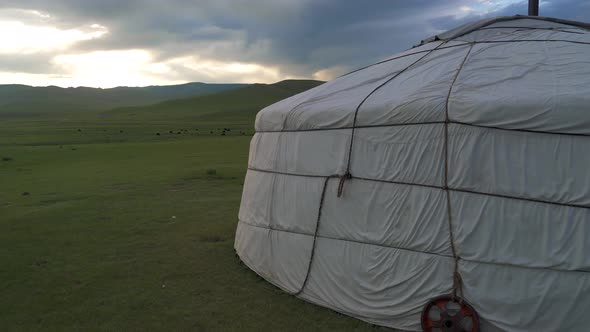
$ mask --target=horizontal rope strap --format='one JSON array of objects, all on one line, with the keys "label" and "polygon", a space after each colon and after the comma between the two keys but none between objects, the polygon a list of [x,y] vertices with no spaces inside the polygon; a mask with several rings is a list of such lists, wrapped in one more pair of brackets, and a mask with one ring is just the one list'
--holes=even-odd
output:
[{"label": "horizontal rope strap", "polygon": [[306,236],[331,240],[342,241],[356,243],[361,244],[365,244],[387,248],[400,250],[419,253],[426,254],[443,257],[451,259],[454,257],[451,255],[447,255],[436,253],[400,247],[393,246],[376,242],[365,241],[343,238],[333,237],[317,234],[285,229],[284,228],[270,227],[259,225],[241,220],[238,220],[238,222],[246,225],[252,227],[274,231],[276,231]]},{"label": "horizontal rope strap", "polygon": [[572,43],[577,44],[590,45],[590,42],[585,42],[569,40],[555,39],[523,39],[521,40],[499,40],[495,41],[493,40],[483,41],[471,42],[471,44],[478,44],[499,43],[510,43],[531,42],[557,42]]},{"label": "horizontal rope strap", "polygon": [[294,176],[300,177],[315,178],[336,178],[341,176],[335,175],[328,176],[322,175],[309,175],[294,173],[277,171],[260,169],[251,167],[248,167],[247,170],[249,170],[264,173],[268,173],[281,175]]},{"label": "horizontal rope strap", "polygon": [[[576,204],[556,202],[538,199],[513,196],[501,194],[489,193],[465,189],[449,187],[447,189],[451,191],[482,195],[510,199],[540,203],[561,206],[576,208],[590,209],[590,206]],[[366,181],[386,183],[430,188],[434,189],[445,190],[445,187],[441,186],[423,184],[389,180],[384,180],[359,177],[352,175],[351,174],[350,179],[354,179]],[[302,174],[259,169],[248,166],[248,170],[252,171],[282,175],[315,178],[324,178],[328,177],[332,178],[339,177],[337,178],[343,177],[338,175],[325,176],[319,175],[308,175]]]},{"label": "horizontal rope strap", "polygon": [[444,124],[444,121],[432,121],[428,122],[412,123],[388,124],[378,125],[352,126],[338,127],[320,128],[298,129],[269,130],[256,131],[256,133],[271,133],[294,132],[307,132],[324,131],[345,130],[349,130],[354,128],[358,129],[369,128],[396,127],[403,126],[424,125],[437,124]]},{"label": "horizontal rope strap", "polygon": [[590,209],[590,206],[576,204],[555,202],[551,201],[544,200],[531,198],[523,198],[515,196],[491,193],[481,192],[467,189],[453,188],[449,188],[450,191],[481,195],[501,198],[519,200],[532,202],[552,205],[570,207],[575,208]]},{"label": "horizontal rope strap", "polygon": [[[386,248],[429,255],[451,259],[453,259],[453,255],[448,255],[419,250],[393,246],[385,244],[374,242],[327,236],[318,234],[315,237],[322,239],[347,242],[354,243],[363,244]],[[462,258],[461,261],[472,263],[519,268],[537,270],[548,270],[557,272],[590,274],[590,271],[580,270],[568,270],[549,267],[542,267],[526,266],[500,262],[489,262]],[[271,228],[241,220],[238,220],[238,222],[247,226],[262,229],[268,230],[314,237],[314,236],[314,234],[280,228]]]},{"label": "horizontal rope strap", "polygon": [[552,135],[569,136],[586,137],[590,137],[590,134],[574,133],[570,133],[556,132],[546,131],[527,129],[509,128],[505,128],[494,126],[481,125],[449,120],[449,124],[453,124],[457,125],[468,126],[486,129],[506,131],[515,132],[519,132],[537,134]]},{"label": "horizontal rope strap", "polygon": [[[500,26],[498,27],[486,27],[478,29],[474,31],[490,30],[499,29],[515,29],[523,31],[524,30],[540,30],[553,31],[567,33],[581,34],[585,34],[589,32],[585,31],[581,28],[577,27],[567,28],[563,27],[559,28],[552,28],[532,27],[528,27],[506,26]],[[580,30],[582,31],[570,31],[565,29]]]},{"label": "horizontal rope strap", "polygon": [[379,182],[392,184],[403,185],[420,187],[433,189],[442,190],[445,188],[442,186],[440,186],[424,184],[407,182],[403,181],[383,180],[369,178],[354,176],[351,177],[354,179],[362,180],[364,181]]},{"label": "horizontal rope strap", "polygon": [[[528,129],[509,128],[505,128],[494,126],[480,125],[457,121],[449,120],[448,123],[450,124],[475,127],[485,129],[519,132],[538,134],[585,137],[590,137],[590,134],[576,133],[569,133],[545,131]],[[352,129],[352,126],[347,126],[343,127],[316,128],[304,129],[296,129],[274,130],[264,130],[256,131],[256,133],[279,133],[304,132],[327,131],[341,130]],[[445,124],[445,121],[425,121],[427,122],[409,123],[403,123],[355,126],[356,129],[373,128],[383,128],[391,127],[412,126],[426,125],[439,124]]]}]

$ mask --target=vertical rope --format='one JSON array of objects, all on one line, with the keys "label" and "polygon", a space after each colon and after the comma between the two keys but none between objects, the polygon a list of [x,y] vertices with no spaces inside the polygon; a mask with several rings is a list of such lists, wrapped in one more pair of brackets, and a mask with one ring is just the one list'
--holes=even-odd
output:
[{"label": "vertical rope", "polygon": [[300,289],[292,294],[296,296],[300,294],[304,289],[308,281],[313,261],[315,256],[315,252],[318,232],[319,228],[325,195],[329,179],[333,177],[326,177],[324,181],[318,210],[315,228],[314,233],[313,242],[311,250],[310,257],[306,274],[305,278]]},{"label": "vertical rope", "polygon": [[452,206],[450,196],[450,191],[448,186],[449,168],[449,138],[448,129],[450,121],[449,116],[449,102],[452,91],[457,79],[469,56],[474,45],[470,45],[468,50],[455,75],[450,85],[445,106],[444,138],[444,185],[443,189],[446,195],[447,209],[447,216],[451,249],[454,261],[452,295],[453,299],[457,298],[462,299],[463,292],[462,285],[462,279],[459,270],[459,263],[460,257],[458,256],[454,239],[454,234],[452,224]]},{"label": "vertical rope", "polygon": [[338,190],[338,197],[341,197],[343,192],[345,181],[353,177],[350,172],[350,170],[352,153],[354,140],[355,136],[357,119],[359,111],[361,107],[368,99],[371,96],[378,90],[389,83],[403,73],[409,69],[443,45],[447,42],[445,41],[430,50],[413,62],[384,82],[371,91],[360,103],[357,107],[354,114],[351,137],[350,141],[345,174],[340,177],[340,182]]}]

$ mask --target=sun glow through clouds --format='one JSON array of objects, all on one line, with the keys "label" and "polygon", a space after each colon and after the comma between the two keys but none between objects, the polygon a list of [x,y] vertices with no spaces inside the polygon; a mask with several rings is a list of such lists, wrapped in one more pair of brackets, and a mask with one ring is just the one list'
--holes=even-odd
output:
[{"label": "sun glow through clouds", "polygon": [[7,54],[26,54],[64,50],[76,42],[100,38],[109,32],[105,27],[97,24],[89,25],[86,30],[76,29],[61,30],[55,27],[49,26],[44,26],[28,25],[22,22],[16,21],[0,21],[0,31],[7,32],[3,34],[0,45],[0,53]]},{"label": "sun glow through clouds", "polygon": [[155,59],[151,50],[140,49],[104,50],[85,52],[75,52],[73,47],[76,43],[100,39],[109,34],[109,27],[94,23],[67,29],[58,28],[54,23],[51,15],[40,11],[15,9],[0,11],[0,31],[6,32],[0,42],[0,55],[15,59],[19,57],[24,58],[38,54],[47,55],[47,66],[53,70],[49,73],[29,73],[0,71],[0,83],[15,83],[35,85],[84,86],[104,87],[127,86],[142,86],[154,84],[170,84],[183,83],[189,80],[198,80],[210,82],[273,82],[290,77],[282,74],[278,68],[255,63],[227,62],[205,59],[195,56],[178,57],[159,61]]}]

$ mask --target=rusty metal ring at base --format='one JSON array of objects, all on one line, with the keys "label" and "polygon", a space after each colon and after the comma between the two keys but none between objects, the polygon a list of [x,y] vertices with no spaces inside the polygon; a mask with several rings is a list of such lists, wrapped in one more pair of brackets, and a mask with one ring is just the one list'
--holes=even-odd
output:
[{"label": "rusty metal ring at base", "polygon": [[[423,331],[428,332],[438,331],[445,332],[480,332],[479,319],[478,315],[474,308],[464,300],[450,295],[445,295],[430,300],[425,306],[422,312],[421,319],[421,323]],[[432,317],[438,310],[438,317]]]}]

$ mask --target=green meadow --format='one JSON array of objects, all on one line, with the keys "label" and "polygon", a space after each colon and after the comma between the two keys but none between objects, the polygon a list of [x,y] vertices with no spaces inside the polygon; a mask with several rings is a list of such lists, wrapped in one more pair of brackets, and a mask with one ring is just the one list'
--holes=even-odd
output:
[{"label": "green meadow", "polygon": [[105,110],[48,110],[0,115],[0,331],[291,331],[355,331],[376,330],[373,326],[305,302],[282,292],[245,267],[234,254],[233,243],[254,118],[257,111],[267,105],[313,86],[316,82],[293,81],[269,85],[256,85],[215,94],[165,102],[156,105]]}]

